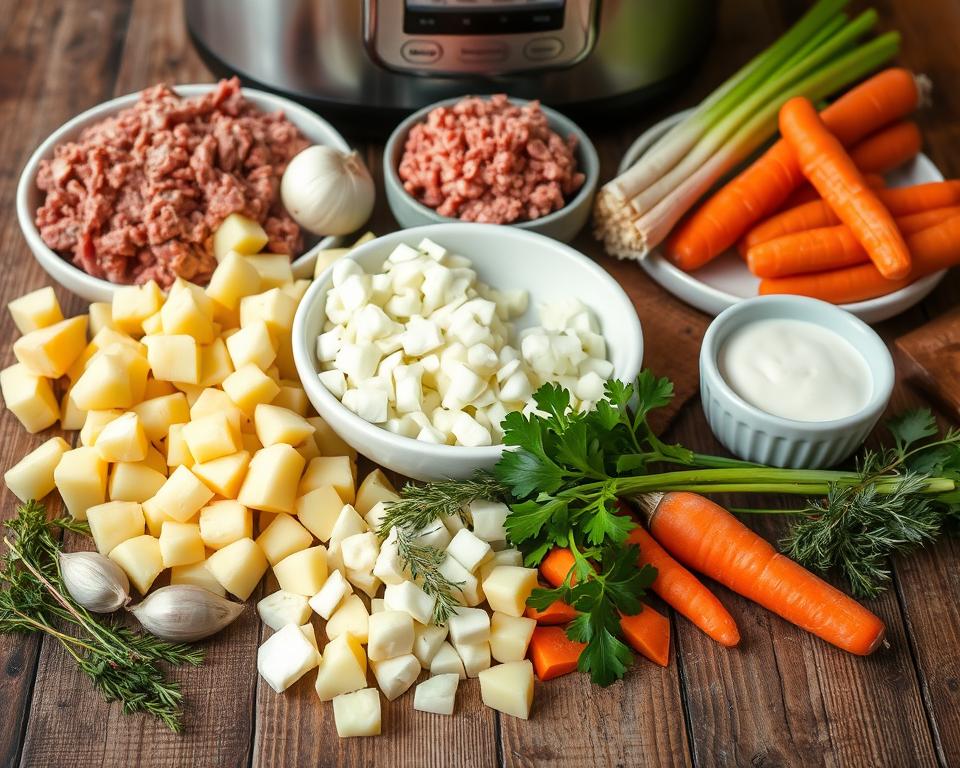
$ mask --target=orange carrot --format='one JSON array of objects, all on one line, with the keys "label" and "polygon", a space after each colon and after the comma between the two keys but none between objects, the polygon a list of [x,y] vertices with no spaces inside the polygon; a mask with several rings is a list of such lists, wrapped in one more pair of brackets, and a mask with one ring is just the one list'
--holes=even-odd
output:
[{"label": "orange carrot", "polygon": [[643,508],[647,515],[649,528],[655,539],[683,563],[713,578],[794,624],[851,653],[865,655],[874,651],[883,640],[884,626],[881,620],[854,600],[778,552],[766,541],[717,504],[699,495],[685,492],[666,493],[643,496]]},{"label": "orange carrot", "polygon": [[960,215],[960,206],[952,206],[950,207],[938,208],[898,217],[896,219],[898,227],[904,236],[908,236],[944,222],[953,217]]},{"label": "orange carrot", "polygon": [[537,676],[542,682],[576,671],[579,657],[586,644],[570,640],[563,628],[551,626],[538,626],[533,632],[528,648],[528,653]]},{"label": "orange carrot", "polygon": [[[690,271],[704,265],[733,245],[755,223],[779,208],[803,179],[799,164],[787,143],[781,140],[699,207],[678,229],[667,243],[666,254],[679,268]],[[921,93],[911,72],[891,67],[851,89],[823,111],[822,116],[825,125],[843,145],[850,146],[876,130],[912,112],[918,105]]]},{"label": "orange carrot", "polygon": [[639,563],[649,564],[658,570],[651,589],[668,604],[691,621],[713,639],[725,646],[732,647],[738,644],[740,637],[735,621],[716,597],[692,574],[675,560],[640,526],[630,532],[626,542],[638,546],[640,550]]},{"label": "orange carrot", "polygon": [[873,191],[869,190],[861,174],[839,141],[826,127],[809,99],[799,97],[788,100],[782,107],[779,114],[780,131],[794,152],[803,173],[867,252],[879,271],[888,279],[904,278],[910,272],[910,254],[892,216]]},{"label": "orange carrot", "polygon": [[758,291],[761,295],[780,294],[791,294],[808,296],[839,304],[858,302],[897,291],[919,278],[960,263],[960,216],[953,216],[945,221],[909,236],[907,242],[913,257],[911,272],[907,277],[896,280],[889,280],[883,277],[871,262],[823,272],[788,277],[762,279]]},{"label": "orange carrot", "polygon": [[641,612],[631,616],[621,615],[620,626],[625,638],[633,649],[651,661],[663,667],[668,666],[669,656],[670,624],[668,619],[645,603]]},{"label": "orange carrot", "polygon": [[[573,567],[575,561],[572,553],[567,548],[554,547],[540,563],[540,574],[547,583],[554,587],[558,587],[562,585]],[[571,574],[571,585],[576,583],[575,574]]]},{"label": "orange carrot", "polygon": [[577,611],[563,601],[558,599],[549,605],[545,610],[541,611],[533,607],[528,605],[525,610],[525,616],[532,618],[540,625],[547,625],[566,624],[573,620],[578,615]]},{"label": "orange carrot", "polygon": [[881,129],[857,144],[850,150],[850,157],[862,173],[885,173],[894,169],[913,159],[919,152],[922,146],[921,132],[914,121],[904,120]]},{"label": "orange carrot", "polygon": [[[772,218],[780,213],[801,205],[815,201],[821,201],[822,199],[817,191],[808,182],[804,181],[773,214]],[[864,178],[868,185],[872,189],[883,189],[886,185],[886,181],[882,175],[871,173],[864,173]],[[756,226],[762,226],[762,222]]]}]

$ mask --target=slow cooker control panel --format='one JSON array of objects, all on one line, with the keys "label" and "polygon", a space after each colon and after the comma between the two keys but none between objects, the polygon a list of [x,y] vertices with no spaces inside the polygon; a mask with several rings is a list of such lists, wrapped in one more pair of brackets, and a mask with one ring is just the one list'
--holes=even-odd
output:
[{"label": "slow cooker control panel", "polygon": [[364,38],[368,51],[374,60],[393,70],[434,75],[492,75],[569,66],[581,60],[590,52],[596,39],[597,9],[598,0],[364,0]]}]

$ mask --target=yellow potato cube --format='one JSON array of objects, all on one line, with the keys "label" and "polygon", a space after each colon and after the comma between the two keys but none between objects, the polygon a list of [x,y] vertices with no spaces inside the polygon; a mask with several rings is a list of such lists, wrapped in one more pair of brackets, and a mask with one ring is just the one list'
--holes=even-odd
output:
[{"label": "yellow potato cube", "polygon": [[220,262],[231,250],[244,255],[257,253],[268,243],[268,236],[262,227],[255,221],[237,213],[232,213],[225,218],[214,232],[213,247],[215,258]]},{"label": "yellow potato cube", "polygon": [[293,283],[293,273],[291,263],[291,257],[287,254],[258,253],[246,257],[249,263],[258,273],[260,286],[258,290],[263,291],[273,288],[278,288]]},{"label": "yellow potato cube", "polygon": [[503,565],[494,568],[482,583],[483,592],[491,609],[516,617],[523,615],[526,605],[526,600],[538,585],[537,569]]},{"label": "yellow potato cube", "polygon": [[261,449],[252,457],[247,474],[236,499],[246,506],[270,512],[293,512],[298,482],[305,463],[303,457],[291,446],[281,443]]},{"label": "yellow potato cube", "polygon": [[171,518],[179,522],[186,522],[196,514],[215,494],[206,486],[185,466],[178,466],[155,495],[149,502],[150,506],[158,509]]},{"label": "yellow potato cube", "polygon": [[27,431],[32,434],[40,431],[54,424],[59,417],[59,408],[49,380],[31,372],[24,366],[19,363],[0,371],[0,387],[7,409],[13,413]]},{"label": "yellow potato cube", "polygon": [[76,431],[82,428],[86,418],[86,412],[78,408],[72,399],[70,389],[68,389],[61,398],[60,407],[60,429],[67,431]]},{"label": "yellow potato cube", "polygon": [[251,434],[244,431],[241,435],[241,444],[243,449],[251,454],[251,455],[255,453],[263,447],[257,438],[255,434]]},{"label": "yellow potato cube", "polygon": [[174,281],[169,290],[169,296],[173,296],[181,292],[189,292],[203,316],[213,321],[215,310],[215,303],[206,293],[204,288],[181,277],[177,277]]},{"label": "yellow potato cube", "polygon": [[197,298],[192,291],[184,289],[176,292],[171,291],[170,295],[160,311],[163,331],[167,335],[187,335],[193,337],[199,344],[206,344],[211,342],[215,336],[212,319],[198,302]]},{"label": "yellow potato cube", "polygon": [[311,533],[295,519],[289,515],[281,513],[276,515],[273,520],[256,539],[271,565],[275,565],[288,556],[309,547],[313,541]]},{"label": "yellow potato cube", "polygon": [[32,331],[19,338],[12,347],[17,360],[33,373],[50,378],[58,378],[66,374],[71,365],[81,353],[86,345],[87,315],[80,315]]},{"label": "yellow potato cube", "polygon": [[268,403],[276,397],[280,389],[276,382],[255,365],[250,363],[239,368],[222,382],[222,387],[231,400],[247,415],[252,415],[257,405],[261,403]]},{"label": "yellow potato cube", "polygon": [[[291,383],[281,380],[280,387],[280,391],[271,403],[272,405],[290,410],[302,417],[306,417],[310,405],[306,394],[302,387],[295,383]],[[310,435],[314,434],[315,429],[311,425]]]},{"label": "yellow potato cube", "polygon": [[126,540],[118,544],[109,554],[109,558],[122,568],[135,588],[142,594],[146,594],[157,577],[164,569],[159,540],[151,535],[140,535]]},{"label": "yellow potato cube", "polygon": [[111,501],[87,509],[87,518],[97,550],[104,555],[109,555],[113,548],[122,542],[144,534],[145,528],[145,520],[140,503],[122,501]]},{"label": "yellow potato cube", "polygon": [[75,382],[71,392],[72,397],[77,407],[86,411],[116,408],[129,408],[140,402],[146,387],[146,382],[149,366],[147,360],[133,353],[128,353],[115,345],[111,350],[98,352],[89,362],[87,367]]},{"label": "yellow potato cube", "polygon": [[134,336],[142,335],[143,331],[142,325],[145,320],[159,311],[164,302],[164,297],[156,281],[151,280],[142,285],[134,285],[117,287],[114,291],[111,308],[111,315],[113,326],[119,330]]},{"label": "yellow potato cube", "polygon": [[205,388],[183,382],[174,382],[173,384],[175,388],[183,393],[187,399],[188,404],[192,407],[196,402],[205,390]]},{"label": "yellow potato cube", "polygon": [[144,401],[146,401],[160,397],[175,394],[179,391],[175,385],[171,382],[164,381],[160,381],[150,376],[147,381],[144,394]]},{"label": "yellow potato cube", "polygon": [[255,407],[254,422],[257,436],[261,443],[266,447],[280,443],[285,443],[289,445],[297,445],[314,434],[314,429],[305,418],[288,409],[267,404],[260,404]]},{"label": "yellow potato cube", "polygon": [[296,499],[295,504],[295,513],[302,524],[317,538],[325,543],[329,540],[335,524],[344,505],[343,501],[332,486],[322,486],[312,490]]},{"label": "yellow potato cube", "polygon": [[57,298],[52,288],[48,286],[28,293],[8,303],[8,308],[16,326],[21,334],[27,334],[33,331],[53,325],[63,320],[63,315]]},{"label": "yellow potato cube", "polygon": [[197,586],[205,589],[220,596],[225,596],[226,590],[219,583],[207,567],[207,560],[190,564],[171,567],[170,580],[171,585],[183,584]]},{"label": "yellow potato cube", "polygon": [[236,310],[241,299],[246,296],[255,294],[260,291],[260,275],[258,271],[248,259],[235,251],[230,251],[222,258],[211,276],[206,292],[210,297],[225,308],[231,310]]},{"label": "yellow potato cube", "polygon": [[[356,594],[351,594],[344,598],[326,623],[325,629],[328,639],[332,640],[343,634],[349,634],[358,639],[361,644],[366,644],[368,640],[369,614],[361,598]],[[411,626],[411,640],[412,638],[412,624]]]},{"label": "yellow potato cube", "polygon": [[348,456],[321,456],[311,460],[304,473],[299,486],[298,494],[303,495],[316,488],[324,486],[333,486],[345,504],[353,504],[355,497],[355,466]]},{"label": "yellow potato cube", "polygon": [[213,502],[201,509],[199,517],[200,535],[206,547],[215,550],[220,549],[234,542],[244,538],[252,538],[253,534],[252,512],[240,503],[230,500],[223,500]]},{"label": "yellow potato cube", "polygon": [[298,279],[291,283],[280,286],[283,291],[293,299],[296,304],[299,304],[312,282],[310,279]]},{"label": "yellow potato cube", "polygon": [[534,687],[533,666],[527,659],[497,665],[479,672],[478,676],[480,683],[481,697],[485,705],[505,714],[528,720],[533,701]]},{"label": "yellow potato cube", "polygon": [[349,634],[345,633],[330,641],[323,650],[315,686],[318,695],[321,701],[328,701],[339,695],[365,688],[367,661],[365,653],[358,639]]},{"label": "yellow potato cube", "polygon": [[201,354],[197,342],[192,336],[182,334],[178,335],[156,335],[143,337],[148,351],[147,356],[154,378],[158,380],[194,384],[199,384],[201,373]]},{"label": "yellow potato cube", "polygon": [[275,362],[279,374],[282,379],[289,380],[296,380],[297,386],[299,386],[299,381],[295,362],[293,354],[292,339],[289,333],[280,333],[276,341],[276,350],[277,350]]},{"label": "yellow potato cube", "polygon": [[163,334],[163,326],[161,313],[159,311],[143,320],[141,326],[144,334],[149,335],[159,335]]},{"label": "yellow potato cube", "polygon": [[137,462],[146,459],[148,443],[147,438],[139,418],[136,413],[131,411],[124,414],[106,424],[100,432],[96,439],[95,446],[103,459],[108,462]]},{"label": "yellow potato cube", "polygon": [[354,506],[361,516],[366,516],[377,503],[384,502],[394,502],[400,500],[397,492],[384,473],[378,468],[369,473],[364,479],[357,491]]},{"label": "yellow potato cube", "polygon": [[202,463],[235,453],[239,450],[239,432],[235,432],[230,420],[224,412],[218,412],[198,417],[183,426],[182,435],[195,461]]},{"label": "yellow potato cube", "polygon": [[536,620],[525,616],[514,617],[500,612],[494,612],[490,621],[490,648],[492,657],[502,663],[522,660],[526,655],[527,649],[536,626]]},{"label": "yellow potato cube", "polygon": [[226,344],[233,366],[237,370],[248,364],[252,364],[265,371],[271,364],[276,356],[275,348],[266,323],[260,321],[246,325],[226,339]]},{"label": "yellow potato cube", "polygon": [[268,567],[268,563],[261,548],[251,538],[244,538],[233,542],[210,555],[207,559],[207,567],[221,585],[229,592],[241,600],[246,600],[256,587]]},{"label": "yellow potato cube", "polygon": [[152,537],[159,538],[164,522],[173,521],[162,509],[153,502],[151,498],[141,503],[142,511],[144,515],[147,531]]},{"label": "yellow potato cube", "polygon": [[307,462],[321,455],[312,436],[295,446],[294,446],[304,459]]},{"label": "yellow potato cube", "polygon": [[227,417],[235,434],[239,435],[244,419],[244,414],[240,408],[236,406],[229,396],[224,391],[214,388],[206,388],[199,395],[191,407],[190,414],[192,420],[196,420],[211,414],[222,413]]},{"label": "yellow potato cube", "polygon": [[95,302],[90,304],[88,311],[89,319],[89,333],[95,336],[98,332],[104,328],[116,329],[113,323],[112,316],[112,304],[105,302]]},{"label": "yellow potato cube", "polygon": [[185,395],[181,391],[145,400],[134,406],[132,410],[139,418],[146,436],[151,443],[158,443],[167,436],[171,425],[176,424],[185,424],[190,421],[190,409]]},{"label": "yellow potato cube", "polygon": [[217,494],[226,498],[233,498],[237,495],[248,470],[251,455],[248,451],[242,450],[235,453],[202,463],[195,463],[191,468],[195,475]]},{"label": "yellow potato cube", "polygon": [[72,517],[79,520],[85,520],[87,510],[104,502],[106,494],[107,474],[108,465],[100,456],[95,448],[81,447],[64,452],[54,471],[55,484],[60,493],[64,503]]},{"label": "yellow potato cube", "polygon": [[168,467],[175,467],[184,466],[191,469],[195,464],[195,460],[191,454],[183,435],[183,430],[184,424],[171,424],[169,428],[166,440],[166,463]]},{"label": "yellow potato cube", "polygon": [[340,248],[333,248],[321,250],[318,254],[314,267],[313,278],[317,279],[336,261],[345,256],[352,249],[348,247],[342,247]]},{"label": "yellow potato cube", "polygon": [[94,447],[100,434],[107,424],[125,414],[123,410],[117,409],[110,410],[95,410],[87,411],[85,419],[80,434],[80,439],[81,445],[89,447]]},{"label": "yellow potato cube", "polygon": [[53,437],[45,442],[22,458],[19,462],[5,472],[4,481],[7,486],[20,500],[25,502],[32,499],[41,500],[55,488],[54,472],[64,453],[71,449],[69,445],[62,437]]},{"label": "yellow potato cube", "polygon": [[108,495],[111,500],[129,501],[141,503],[154,496],[166,480],[166,475],[149,466],[144,462],[119,462],[112,467],[108,485]]},{"label": "yellow potato cube", "polygon": [[309,423],[314,426],[315,430],[314,436],[321,454],[325,456],[336,456],[340,455],[349,457],[351,461],[356,462],[357,452],[347,443],[319,416],[308,417]]},{"label": "yellow potato cube", "polygon": [[165,456],[156,446],[149,445],[147,451],[147,457],[140,463],[162,474],[166,477],[168,474],[168,468]]},{"label": "yellow potato cube", "polygon": [[306,596],[313,596],[321,589],[327,577],[328,568],[326,554],[326,548],[321,545],[317,545],[291,554],[273,566],[273,570],[279,586],[283,590]]},{"label": "yellow potato cube", "polygon": [[211,344],[200,347],[200,376],[199,385],[205,387],[213,387],[221,384],[234,370],[225,343],[221,338],[217,338]]},{"label": "yellow potato cube", "polygon": [[277,288],[273,288],[262,293],[246,297],[240,300],[240,324],[242,329],[260,322],[264,322],[271,332],[278,335],[290,332],[296,310],[296,302],[286,293]]},{"label": "yellow potato cube", "polygon": [[187,565],[199,562],[205,559],[204,545],[200,535],[199,525],[192,523],[182,523],[174,521],[165,521],[162,525],[159,540],[161,553],[164,567],[171,567],[179,565]]}]

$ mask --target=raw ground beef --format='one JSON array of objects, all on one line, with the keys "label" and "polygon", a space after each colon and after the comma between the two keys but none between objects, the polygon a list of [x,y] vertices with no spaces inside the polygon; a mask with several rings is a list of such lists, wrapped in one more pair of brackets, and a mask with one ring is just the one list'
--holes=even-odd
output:
[{"label": "raw ground beef", "polygon": [[215,266],[211,243],[213,231],[226,216],[236,211],[261,223],[269,236],[269,251],[294,255],[303,250],[300,229],[281,207],[278,184],[289,159],[310,144],[281,113],[265,114],[244,99],[237,79],[223,80],[208,95],[184,100],[165,84],[145,89],[136,105],[84,130],[77,141],[56,146],[53,160],[41,162],[36,184],[47,195],[35,218],[43,241],[89,274],[118,283],[144,283],[152,278],[166,288],[178,275],[203,285]]},{"label": "raw ground beef", "polygon": [[429,113],[425,122],[415,125],[408,136],[398,170],[406,191],[439,214],[463,220],[501,224],[536,219],[562,207],[583,184],[584,175],[576,170],[575,137],[563,138],[549,128],[546,117],[536,100],[520,106],[512,105],[504,94],[499,94],[488,99],[473,97],[464,98],[451,107],[438,107]]}]

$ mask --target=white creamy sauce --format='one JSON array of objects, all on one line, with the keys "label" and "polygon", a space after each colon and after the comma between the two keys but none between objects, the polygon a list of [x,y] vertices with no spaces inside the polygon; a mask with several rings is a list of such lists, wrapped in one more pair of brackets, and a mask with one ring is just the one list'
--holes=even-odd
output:
[{"label": "white creamy sauce", "polygon": [[827,421],[850,416],[864,407],[872,394],[872,376],[865,360],[852,344],[836,333],[814,323],[799,320],[773,319],[751,322],[733,332],[720,349],[718,362],[721,376],[740,397],[754,406],[772,415],[807,422]]}]

